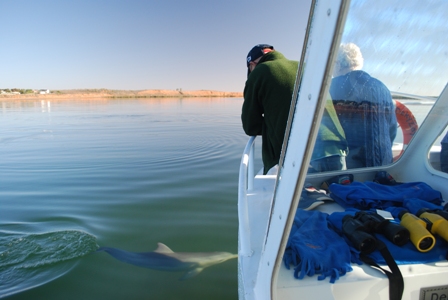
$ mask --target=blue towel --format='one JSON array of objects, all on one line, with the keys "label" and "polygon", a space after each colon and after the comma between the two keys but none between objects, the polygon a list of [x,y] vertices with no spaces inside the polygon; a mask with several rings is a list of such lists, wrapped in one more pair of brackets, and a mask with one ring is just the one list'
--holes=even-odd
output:
[{"label": "blue towel", "polygon": [[329,188],[331,192],[330,197],[345,208],[349,208],[368,209],[373,208],[384,209],[393,206],[402,206],[404,198],[416,198],[430,202],[439,206],[443,201],[442,194],[438,191],[433,189],[425,183],[421,182],[413,182],[392,186],[383,185],[371,181],[367,181],[363,183],[355,181],[349,185],[331,184]]},{"label": "blue towel", "polygon": [[421,200],[417,198],[410,198],[404,200],[403,205],[409,212],[415,215],[417,214],[417,213],[420,209],[437,210],[443,210],[443,207],[426,201]]},{"label": "blue towel", "polygon": [[298,208],[294,221],[284,256],[284,260],[285,266],[289,269],[292,264],[294,267],[294,274],[295,278],[302,279],[307,275],[312,276],[319,273],[318,280],[323,280],[330,275],[330,282],[333,283],[341,276],[352,270],[350,263],[350,251],[348,246],[344,239],[335,232],[328,228],[327,214],[317,211],[306,211]]}]

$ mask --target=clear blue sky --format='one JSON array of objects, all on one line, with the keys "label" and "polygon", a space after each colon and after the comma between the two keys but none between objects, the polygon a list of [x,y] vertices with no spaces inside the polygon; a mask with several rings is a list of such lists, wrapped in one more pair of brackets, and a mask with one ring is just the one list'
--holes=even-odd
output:
[{"label": "clear blue sky", "polygon": [[[299,60],[309,10],[302,7],[312,0],[253,1],[247,0],[0,0],[0,88],[65,89],[94,88],[121,89],[164,89],[242,91],[247,76],[245,60],[247,53],[256,43],[270,43],[288,58]],[[426,95],[438,94],[448,81],[448,53],[445,42],[448,36],[448,0],[353,0],[342,41],[353,42],[360,46],[365,60],[364,70],[383,81],[393,91]]]},{"label": "clear blue sky", "polygon": [[242,91],[247,75],[245,60],[247,53],[257,43],[268,43],[291,59],[299,59],[302,46],[298,30],[306,20],[308,12],[300,10],[300,0],[282,1],[281,5],[275,1],[226,0],[222,1],[203,0],[63,0],[0,0],[0,88],[65,89],[90,88],[125,89],[164,89]]},{"label": "clear blue sky", "polygon": [[342,38],[342,42],[354,42],[360,46],[364,59],[364,70],[373,76],[383,81],[392,91],[430,96],[439,95],[448,81],[448,51],[447,47],[448,33],[448,0],[352,0],[348,17]]}]

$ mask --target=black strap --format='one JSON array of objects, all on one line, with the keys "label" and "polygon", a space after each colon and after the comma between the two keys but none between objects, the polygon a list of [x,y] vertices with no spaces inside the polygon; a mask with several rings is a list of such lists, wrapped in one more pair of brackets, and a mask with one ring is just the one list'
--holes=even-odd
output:
[{"label": "black strap", "polygon": [[378,250],[385,260],[390,270],[390,271],[382,268],[371,258],[364,254],[361,254],[360,257],[362,261],[371,266],[381,269],[387,276],[389,280],[389,300],[401,300],[404,288],[404,283],[402,275],[394,259],[387,248],[385,244],[380,240],[376,239],[376,245]]}]

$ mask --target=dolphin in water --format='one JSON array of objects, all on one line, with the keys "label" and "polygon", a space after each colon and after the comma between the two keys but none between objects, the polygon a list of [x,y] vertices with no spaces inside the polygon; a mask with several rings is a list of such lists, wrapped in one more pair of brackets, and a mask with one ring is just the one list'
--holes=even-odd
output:
[{"label": "dolphin in water", "polygon": [[213,265],[218,264],[237,257],[239,255],[226,252],[174,252],[168,247],[162,243],[158,243],[157,249],[153,252],[137,253],[109,247],[101,247],[96,251],[105,251],[115,258],[123,262],[152,269],[166,271],[183,271],[187,272],[179,279],[184,280],[190,278],[200,273],[205,268]]}]

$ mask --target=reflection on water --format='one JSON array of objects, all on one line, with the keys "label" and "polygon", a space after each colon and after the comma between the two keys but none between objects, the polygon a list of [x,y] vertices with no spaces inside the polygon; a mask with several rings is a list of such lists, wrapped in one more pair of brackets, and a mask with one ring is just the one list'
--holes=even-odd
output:
[{"label": "reflection on water", "polygon": [[[207,252],[220,251],[237,253],[237,174],[242,151],[247,140],[241,128],[240,117],[242,99],[207,99],[101,99],[89,100],[37,101],[1,100],[0,125],[4,130],[0,140],[1,159],[0,163],[0,231],[3,238],[9,232],[35,237],[52,232],[81,232],[96,237],[96,244],[136,252],[150,252],[159,241],[175,249],[186,252]],[[45,284],[10,297],[12,299],[105,299],[157,299],[161,298],[178,299],[235,299],[237,295],[237,281],[236,260],[230,260],[206,270],[207,274],[201,274],[187,281],[178,281],[180,274],[156,271],[119,262],[108,255],[86,255],[72,260],[36,268],[28,275]],[[47,279],[38,279],[43,274]]]}]

